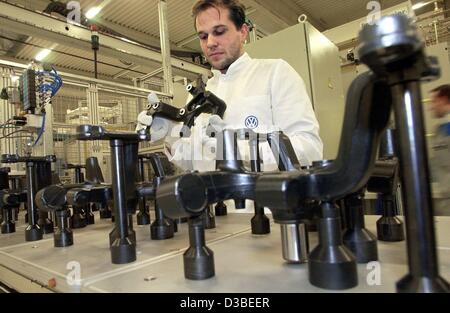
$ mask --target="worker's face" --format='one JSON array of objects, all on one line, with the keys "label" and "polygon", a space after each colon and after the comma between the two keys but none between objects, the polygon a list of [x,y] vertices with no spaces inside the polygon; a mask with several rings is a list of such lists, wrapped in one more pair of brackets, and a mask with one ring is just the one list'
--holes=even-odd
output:
[{"label": "worker's face", "polygon": [[229,17],[229,10],[225,8],[210,8],[198,14],[196,21],[196,27],[202,50],[205,56],[214,69],[219,70],[225,74],[229,66],[241,56],[244,52],[243,46],[248,34],[248,27],[245,23],[239,31]]},{"label": "worker's face", "polygon": [[431,98],[431,104],[430,108],[431,110],[434,114],[435,118],[441,118],[445,116],[450,109],[450,100],[445,97],[438,97],[438,93],[432,93]]}]

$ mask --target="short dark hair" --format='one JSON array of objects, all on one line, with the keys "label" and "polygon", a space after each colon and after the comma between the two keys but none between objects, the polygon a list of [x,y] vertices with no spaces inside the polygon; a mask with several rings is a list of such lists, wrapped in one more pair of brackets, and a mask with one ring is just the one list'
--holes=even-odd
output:
[{"label": "short dark hair", "polygon": [[229,17],[239,31],[246,22],[245,6],[237,0],[199,0],[194,6],[192,10],[194,21],[194,26],[196,18],[201,12],[205,11],[210,8],[214,8],[218,9],[221,8],[225,8],[229,10]]},{"label": "short dark hair", "polygon": [[450,84],[445,84],[436,88],[431,91],[433,93],[437,93],[437,97],[446,97],[449,101],[450,99]]}]

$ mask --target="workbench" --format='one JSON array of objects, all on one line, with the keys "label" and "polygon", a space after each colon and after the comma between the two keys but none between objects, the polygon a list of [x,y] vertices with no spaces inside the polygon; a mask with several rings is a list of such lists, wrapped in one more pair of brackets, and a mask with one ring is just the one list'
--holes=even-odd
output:
[{"label": "workbench", "polygon": [[[225,216],[216,218],[217,229],[206,230],[207,246],[214,251],[216,277],[202,281],[189,281],[184,278],[183,269],[183,253],[188,246],[188,233],[187,224],[181,224],[174,238],[162,241],[151,241],[149,226],[134,226],[137,239],[137,261],[123,265],[112,265],[110,258],[108,235],[114,225],[108,220],[100,220],[96,214],[96,224],[74,230],[74,245],[66,248],[53,248],[53,234],[45,235],[43,240],[35,242],[24,242],[24,230],[26,225],[22,222],[17,225],[17,232],[9,235],[0,235],[0,282],[20,292],[126,292],[151,293],[155,292],[172,293],[201,293],[212,292],[229,293],[242,292],[259,293],[330,292],[313,286],[308,282],[307,264],[287,264],[282,258],[280,231],[279,225],[272,223],[271,234],[263,236],[251,235],[250,224],[251,214],[232,213]],[[365,264],[358,264],[359,286],[343,292],[395,292],[395,283],[407,273],[406,242],[387,243],[378,241],[381,284],[372,286],[368,283],[367,276],[373,277],[375,267],[369,267]],[[450,282],[450,217],[436,217],[437,240],[441,275]],[[73,264],[79,264],[81,269],[79,285],[73,285],[73,281],[67,280],[67,275],[74,272]],[[375,224],[379,216],[366,216],[366,227],[376,235]],[[312,232],[309,237],[311,250],[316,246],[318,238],[317,233]]]}]

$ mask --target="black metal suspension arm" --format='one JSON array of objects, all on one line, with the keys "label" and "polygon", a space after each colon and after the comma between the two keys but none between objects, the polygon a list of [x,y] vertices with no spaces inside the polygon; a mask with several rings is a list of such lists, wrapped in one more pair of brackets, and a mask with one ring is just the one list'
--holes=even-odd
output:
[{"label": "black metal suspension arm", "polygon": [[276,131],[278,132],[273,132],[267,135],[267,140],[275,158],[276,158],[279,170],[284,172],[301,171],[301,166],[296,155],[293,147],[288,136],[280,131]]},{"label": "black metal suspension arm", "polygon": [[211,136],[217,137],[218,144],[216,151],[216,165],[217,171],[201,173],[191,173],[165,179],[158,188],[157,193],[157,201],[168,217],[176,218],[200,215],[208,205],[221,201],[232,199],[236,201],[237,207],[242,207],[244,200],[254,200],[254,187],[258,174],[254,173],[248,173],[245,169],[242,162],[237,144],[238,137],[242,137],[242,131],[229,129],[221,130],[215,130],[209,129],[208,132]]},{"label": "black metal suspension arm", "polygon": [[177,108],[169,104],[163,102],[155,103],[149,107],[147,115],[154,117],[160,117],[177,122],[182,122],[186,127],[191,128],[194,124],[195,119],[200,115],[204,113],[216,114],[222,118],[226,110],[226,106],[225,102],[209,91],[199,90],[191,86],[187,90],[193,95],[193,99],[183,108]]},{"label": "black metal suspension arm", "polygon": [[256,179],[259,174],[251,173],[206,172],[208,173],[193,173],[180,175],[175,177],[167,178],[160,186],[157,191],[157,197],[159,205],[163,208],[166,215],[171,218],[180,218],[200,215],[208,205],[227,200],[254,200],[254,190]]},{"label": "black metal suspension arm", "polygon": [[157,191],[158,202],[168,216],[174,218],[199,215],[208,205],[227,200],[235,200],[237,208],[242,207],[245,200],[255,200],[255,185],[259,176],[266,174],[248,172],[243,166],[237,144],[238,138],[242,140],[248,140],[252,149],[256,141],[268,141],[275,156],[279,158],[279,170],[290,170],[295,171],[301,167],[288,137],[281,132],[275,132],[268,134],[258,134],[248,129],[230,130],[232,129],[214,130],[209,127],[207,131],[210,136],[217,137],[218,142],[223,142],[217,146],[216,172],[192,173],[165,179]]},{"label": "black metal suspension arm", "polygon": [[11,164],[15,163],[32,162],[55,162],[56,160],[56,156],[52,155],[47,156],[43,157],[27,156],[23,157],[18,155],[3,154],[1,157],[1,163],[6,163]]},{"label": "black metal suspension arm", "polygon": [[[52,211],[61,209],[61,207],[69,204],[79,206],[89,202],[105,203],[112,198],[111,191],[111,185],[102,183],[103,177],[96,158],[88,158],[86,161],[86,166],[80,165],[74,165],[68,164],[65,168],[73,168],[77,169],[86,168],[86,178],[84,182],[72,184],[56,184],[46,187],[36,194],[36,202],[39,208],[46,211]],[[80,181],[79,177],[77,177],[76,181]]]},{"label": "black metal suspension arm", "polygon": [[367,190],[370,192],[375,192],[385,194],[395,194],[396,190],[397,190],[399,181],[398,176],[398,159],[396,158],[389,159],[376,161],[374,169],[369,180],[367,184]]},{"label": "black metal suspension arm", "polygon": [[347,100],[345,116],[338,155],[336,160],[321,168],[313,168],[309,170],[278,174],[266,174],[261,176],[256,183],[256,199],[261,205],[281,209],[294,209],[299,206],[300,202],[308,199],[333,200],[360,190],[367,182],[373,168],[381,134],[387,125],[391,108],[391,97],[390,90],[384,82],[376,79],[374,75],[369,72],[358,77],[353,83],[350,88]]},{"label": "black metal suspension arm", "polygon": [[138,183],[137,182],[136,187],[139,197],[147,197],[151,198],[155,197],[156,193],[155,186],[151,183]]},{"label": "black metal suspension arm", "polygon": [[81,188],[72,188],[68,190],[66,195],[67,199],[67,204],[72,205],[83,205],[91,203],[105,203],[109,200],[112,200],[112,187],[105,185],[103,186],[85,186]]},{"label": "black metal suspension arm", "polygon": [[21,201],[22,202],[26,201],[26,197],[24,200],[21,193],[5,190],[0,190],[0,209],[6,206],[12,206],[19,205]]}]

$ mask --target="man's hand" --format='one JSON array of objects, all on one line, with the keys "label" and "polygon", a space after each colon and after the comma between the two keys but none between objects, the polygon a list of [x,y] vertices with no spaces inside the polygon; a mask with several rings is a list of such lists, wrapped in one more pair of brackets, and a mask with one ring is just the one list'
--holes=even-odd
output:
[{"label": "man's hand", "polygon": [[153,118],[152,116],[148,115],[148,110],[154,105],[160,103],[158,96],[153,92],[148,95],[148,101],[147,110],[143,111],[138,115],[137,120],[136,133],[141,131],[150,128],[151,141],[156,141],[160,140],[164,138],[168,135],[169,131],[173,126],[173,123],[163,118],[157,117]]},{"label": "man's hand", "polygon": [[147,114],[148,111],[146,110],[144,111],[143,111],[138,115],[137,120],[136,132],[139,132],[146,129],[152,125],[153,121],[153,117],[148,115]]},{"label": "man's hand", "polygon": [[222,132],[226,126],[226,124],[220,116],[216,115],[213,115],[209,116],[208,121],[206,127],[206,136],[210,137],[214,137],[212,136],[213,132],[215,135],[213,136],[217,136],[217,134]]},{"label": "man's hand", "polygon": [[147,109],[143,111],[138,115],[137,120],[136,132],[141,132],[139,131],[145,130],[152,125],[153,121],[153,117],[148,115],[147,114],[149,109],[154,105],[160,103],[160,101],[158,97],[155,93],[152,92],[148,95],[147,100],[148,100]]}]

